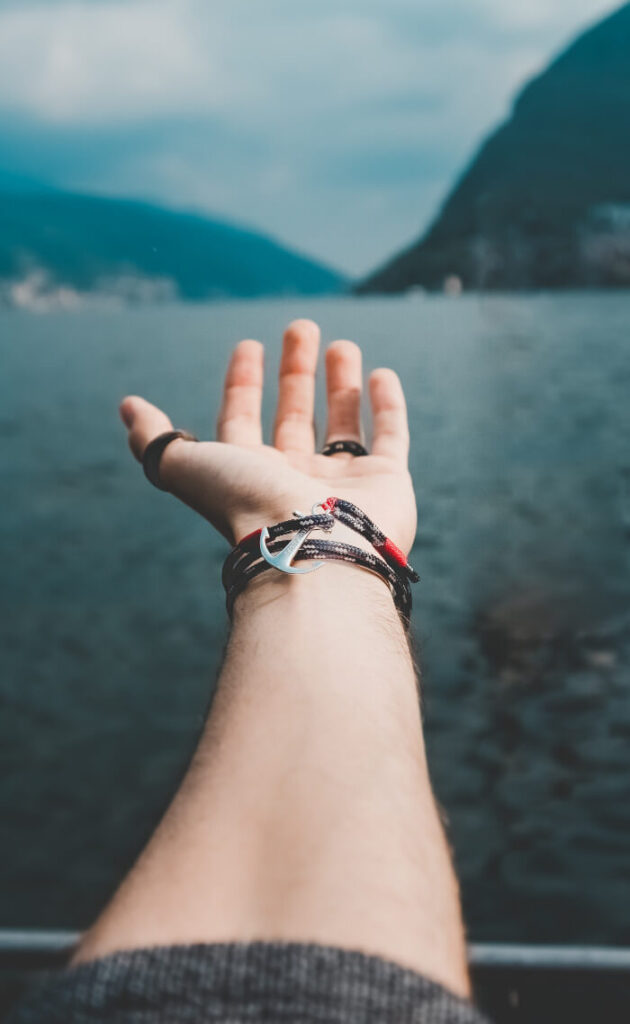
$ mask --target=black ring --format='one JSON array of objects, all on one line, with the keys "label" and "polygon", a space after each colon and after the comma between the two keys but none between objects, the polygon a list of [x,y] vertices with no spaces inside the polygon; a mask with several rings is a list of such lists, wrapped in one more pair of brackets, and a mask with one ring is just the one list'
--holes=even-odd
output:
[{"label": "black ring", "polygon": [[366,456],[369,454],[366,448],[359,442],[352,440],[337,440],[326,444],[320,453],[325,456],[330,456],[341,452],[348,453],[354,456]]},{"label": "black ring", "polygon": [[172,430],[160,434],[147,445],[143,454],[142,463],[145,474],[150,483],[160,490],[169,490],[160,483],[159,470],[160,462],[165,448],[175,439],[183,439],[195,442],[199,440],[194,434],[184,430]]}]

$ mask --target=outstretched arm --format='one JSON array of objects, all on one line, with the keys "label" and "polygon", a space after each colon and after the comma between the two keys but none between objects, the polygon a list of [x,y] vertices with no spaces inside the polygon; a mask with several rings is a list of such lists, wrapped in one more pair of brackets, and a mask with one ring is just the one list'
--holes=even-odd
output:
[{"label": "outstretched arm", "polygon": [[[421,971],[460,994],[468,993],[464,938],[456,883],[427,771],[415,672],[404,631],[388,590],[378,578],[352,565],[331,563],[302,579],[270,571],[250,585],[236,600],[232,633],[211,714],[183,785],[140,859],[80,946],[77,962],[123,948],[180,943],[265,939],[315,941],[379,954]],[[358,504],[407,553],[416,527],[414,495],[406,466],[408,437],[404,399],[399,380],[391,370],[376,370],[369,379],[374,439],[369,457],[315,455],[312,404],[320,332],[310,321],[296,321],[285,333],[273,446],[263,446],[260,418],[263,372],[262,346],[243,341],[234,352],[227,374],[216,443],[173,442],[165,449],[160,475],[170,490],[213,523],[231,542],[334,494]],[[326,357],[329,420],[327,439],[360,439],[361,353],[353,343],[340,340],[329,347]],[[127,398],[120,407],[133,453],[140,459],[148,442],[172,426],[165,414],[140,398]],[[337,525],[333,537],[357,543],[356,535]]]}]

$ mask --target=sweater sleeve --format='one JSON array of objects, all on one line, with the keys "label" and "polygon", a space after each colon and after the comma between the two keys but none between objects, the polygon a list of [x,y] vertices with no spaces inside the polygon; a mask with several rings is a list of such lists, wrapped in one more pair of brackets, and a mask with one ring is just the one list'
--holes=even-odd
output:
[{"label": "sweater sleeve", "polygon": [[484,1017],[470,1004],[419,973],[365,953],[312,944],[255,942],[163,947],[122,952],[52,974],[26,994],[10,1014],[7,1024],[180,1024],[263,1024],[417,1024],[488,1024]]}]

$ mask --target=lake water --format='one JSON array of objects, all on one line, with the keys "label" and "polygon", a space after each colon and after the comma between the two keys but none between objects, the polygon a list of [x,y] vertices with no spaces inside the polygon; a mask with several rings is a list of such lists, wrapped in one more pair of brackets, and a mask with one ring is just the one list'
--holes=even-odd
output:
[{"label": "lake water", "polygon": [[128,453],[115,406],[124,392],[139,392],[167,408],[175,422],[210,436],[229,347],[241,337],[255,336],[268,343],[270,375],[277,364],[282,326],[296,314],[316,317],[326,338],[351,337],[363,344],[367,368],[388,363],[401,373],[408,393],[412,439],[411,466],[420,504],[420,526],[412,560],[423,578],[415,593],[415,629],[424,668],[425,716],[433,778],[448,816],[472,939],[630,943],[627,897],[630,875],[630,295],[563,295],[553,296],[310,300],[84,311],[44,315],[1,313],[2,602],[0,926],[85,926],[138,852],[180,778],[204,717],[225,638],[226,624],[219,578],[225,543],[187,509],[149,487]]}]

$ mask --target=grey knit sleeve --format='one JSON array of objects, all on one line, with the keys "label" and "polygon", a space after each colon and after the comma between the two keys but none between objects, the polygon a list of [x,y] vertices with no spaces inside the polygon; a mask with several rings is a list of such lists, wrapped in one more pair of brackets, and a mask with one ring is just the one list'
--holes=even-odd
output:
[{"label": "grey knit sleeve", "polygon": [[473,1006],[420,974],[374,956],[315,944],[256,942],[163,947],[122,952],[57,973],[29,992],[9,1017],[10,1024],[159,1024],[263,1024],[388,1024],[483,1024],[484,1019]]}]

